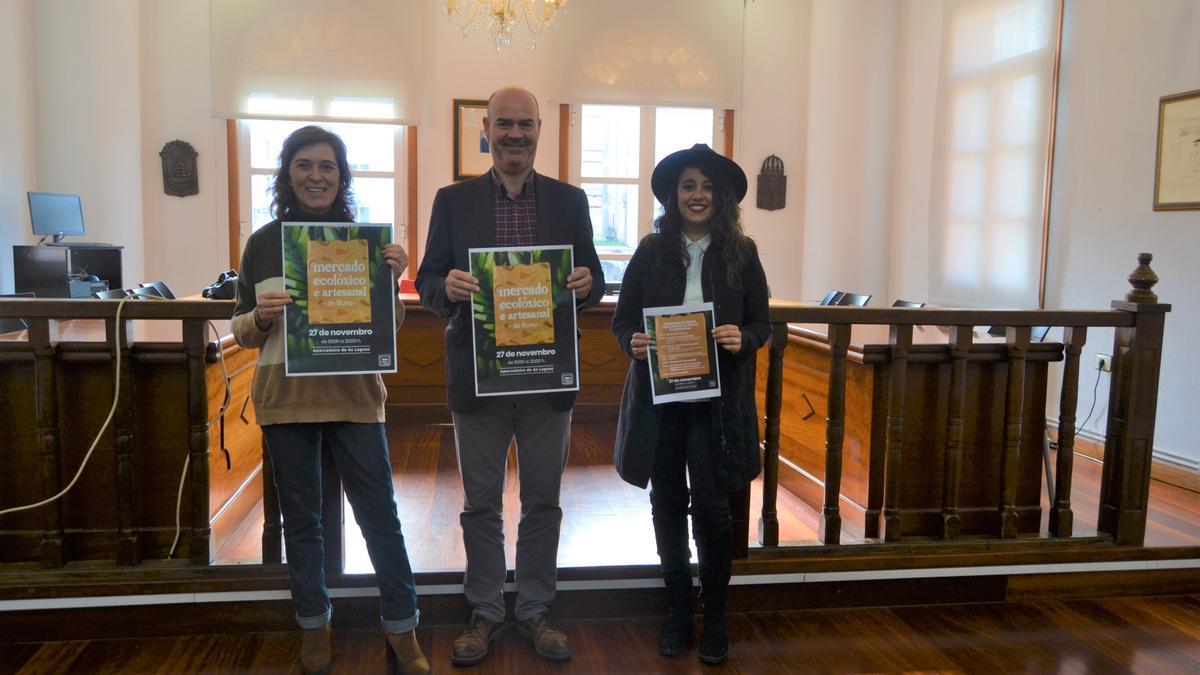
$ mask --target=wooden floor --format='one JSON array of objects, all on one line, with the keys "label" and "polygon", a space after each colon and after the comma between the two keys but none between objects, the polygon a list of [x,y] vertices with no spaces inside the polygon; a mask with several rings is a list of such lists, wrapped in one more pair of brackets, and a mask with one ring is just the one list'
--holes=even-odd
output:
[{"label": "wooden floor", "polygon": [[[681,658],[667,659],[655,653],[656,619],[569,621],[560,624],[570,638],[575,657],[568,664],[549,664],[539,660],[511,628],[484,663],[463,673],[678,673],[909,672],[1200,673],[1200,595],[1031,603],[1011,603],[732,614],[730,618],[731,646],[729,659],[719,667],[700,666],[693,649]],[[297,673],[298,632],[279,632],[157,638],[0,645],[0,673]],[[380,632],[368,629],[334,629],[334,673],[384,673],[384,646]],[[437,672],[460,671],[449,665],[450,648],[459,628],[452,626],[421,627],[419,637]]]},{"label": "wooden floor", "polygon": [[[573,428],[572,449],[561,492],[564,516],[559,555],[559,567],[649,564],[657,563],[647,492],[622,482],[610,464],[615,429],[612,424],[576,423]],[[388,436],[392,451],[397,503],[414,571],[463,570],[465,561],[458,518],[462,503],[462,490],[457,471],[452,428],[448,425],[415,426],[388,424]],[[1148,547],[1194,545],[1200,544],[1200,494],[1152,480],[1146,542]],[[1076,536],[1094,536],[1099,497],[1100,463],[1083,456],[1076,456],[1072,495]],[[778,500],[781,542],[816,544],[819,513],[781,487]],[[217,554],[217,564],[257,563],[261,554],[262,512],[261,501]],[[518,488],[515,466],[511,461],[505,499],[506,543],[510,568],[515,561],[515,535],[519,514]],[[364,573],[372,570],[360,532],[349,514],[346,525],[347,573]],[[761,505],[761,478],[752,485],[751,538],[754,544]],[[863,541],[845,528],[841,536],[844,543]],[[1043,533],[1049,505],[1043,492]],[[851,528],[861,534],[861,523]],[[853,514],[843,514],[848,522]]]}]

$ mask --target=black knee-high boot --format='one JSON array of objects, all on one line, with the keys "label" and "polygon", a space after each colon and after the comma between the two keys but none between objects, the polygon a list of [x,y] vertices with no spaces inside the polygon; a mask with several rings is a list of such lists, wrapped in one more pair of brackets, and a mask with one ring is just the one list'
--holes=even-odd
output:
[{"label": "black knee-high boot", "polygon": [[691,630],[694,598],[687,532],[686,517],[656,514],[653,519],[657,547],[666,589],[668,615],[661,628],[658,640],[658,649],[661,655],[676,656],[685,651]]},{"label": "black knee-high boot", "polygon": [[732,526],[730,514],[726,505],[693,510],[693,522],[698,552],[704,622],[700,645],[699,657],[702,662],[715,664],[724,661],[728,651],[728,642],[726,622],[727,597],[732,565],[731,548]]}]

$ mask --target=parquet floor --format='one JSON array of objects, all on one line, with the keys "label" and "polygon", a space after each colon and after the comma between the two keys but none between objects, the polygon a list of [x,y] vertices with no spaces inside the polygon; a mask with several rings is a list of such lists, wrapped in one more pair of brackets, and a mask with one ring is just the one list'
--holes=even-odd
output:
[{"label": "parquet floor", "polygon": [[[572,450],[561,493],[564,516],[559,555],[559,567],[657,564],[647,492],[622,482],[611,465],[614,429],[612,424],[576,423],[573,428]],[[463,570],[465,561],[458,520],[463,494],[457,472],[452,429],[449,425],[420,426],[389,424],[388,433],[392,451],[397,503],[414,571]],[[1200,545],[1200,495],[1152,480],[1146,546]],[[1072,493],[1076,536],[1094,535],[1098,505],[1101,464],[1084,456],[1076,456]],[[820,514],[781,487],[777,501],[781,542],[815,542]],[[261,553],[262,514],[261,501],[218,553],[217,565],[259,561]],[[515,466],[511,460],[505,498],[505,523],[509,565],[515,563],[515,536],[519,515],[518,486]],[[371,572],[364,541],[346,505],[346,572]],[[751,538],[757,537],[757,521],[761,508],[761,478],[752,485]],[[841,541],[849,543],[859,540],[844,528]],[[1043,492],[1043,514],[1049,507]],[[846,512],[843,519],[849,521],[853,514]]]},{"label": "parquet floor", "polygon": [[[1073,601],[794,611],[738,614],[730,616],[731,648],[729,659],[719,667],[700,666],[693,649],[681,658],[667,659],[655,653],[656,618],[562,622],[575,654],[567,665],[540,661],[511,628],[482,665],[462,670],[449,665],[450,648],[459,628],[451,626],[421,627],[418,635],[437,672],[492,673],[840,673],[939,672],[1136,673],[1159,674],[1200,672],[1200,595],[1141,598],[1110,598]],[[0,645],[0,672],[24,675],[52,673],[297,673],[299,634],[275,632],[158,638]],[[381,635],[373,629],[334,629],[334,673],[383,673],[385,654]]]}]

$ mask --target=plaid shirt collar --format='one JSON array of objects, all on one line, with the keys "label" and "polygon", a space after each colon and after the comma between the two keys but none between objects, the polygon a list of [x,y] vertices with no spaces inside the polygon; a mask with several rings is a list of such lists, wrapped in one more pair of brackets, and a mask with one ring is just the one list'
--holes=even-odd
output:
[{"label": "plaid shirt collar", "polygon": [[524,182],[522,186],[521,192],[514,196],[509,195],[506,188],[493,167],[489,172],[492,181],[493,193],[494,195],[505,198],[511,201],[532,200],[534,196],[534,177],[536,172],[531,170]]}]

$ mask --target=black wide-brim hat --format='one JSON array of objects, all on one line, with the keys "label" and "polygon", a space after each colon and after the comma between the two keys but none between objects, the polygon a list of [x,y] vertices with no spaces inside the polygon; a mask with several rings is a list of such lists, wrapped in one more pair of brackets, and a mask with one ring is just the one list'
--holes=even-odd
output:
[{"label": "black wide-brim hat", "polygon": [[739,203],[744,199],[748,189],[747,175],[736,162],[715,152],[707,144],[696,144],[692,148],[671,153],[659,162],[652,173],[651,185],[654,195],[665,207],[668,203],[670,195],[676,190],[680,174],[688,166],[698,166],[705,175],[715,181],[726,181],[730,183]]}]

